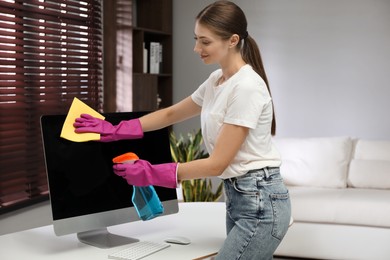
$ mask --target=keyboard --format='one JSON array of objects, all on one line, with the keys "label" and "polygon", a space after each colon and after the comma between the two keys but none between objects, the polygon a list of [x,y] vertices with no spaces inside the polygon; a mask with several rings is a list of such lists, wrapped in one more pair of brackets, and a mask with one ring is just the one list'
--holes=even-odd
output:
[{"label": "keyboard", "polygon": [[108,255],[109,260],[110,259],[125,260],[136,260],[140,259],[164,249],[170,246],[169,244],[163,243],[159,243],[147,241],[139,241],[141,242],[136,242],[131,244],[126,248]]}]

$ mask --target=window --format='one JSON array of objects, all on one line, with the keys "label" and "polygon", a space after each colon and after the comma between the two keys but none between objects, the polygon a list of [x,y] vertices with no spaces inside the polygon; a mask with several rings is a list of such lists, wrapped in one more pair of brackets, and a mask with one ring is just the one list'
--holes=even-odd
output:
[{"label": "window", "polygon": [[41,139],[40,124],[40,116],[44,114],[66,114],[74,97],[78,97],[90,106],[100,111],[102,107],[102,45],[101,0],[95,0],[22,0],[12,1],[0,0],[0,213],[14,209],[48,198],[48,191]]}]

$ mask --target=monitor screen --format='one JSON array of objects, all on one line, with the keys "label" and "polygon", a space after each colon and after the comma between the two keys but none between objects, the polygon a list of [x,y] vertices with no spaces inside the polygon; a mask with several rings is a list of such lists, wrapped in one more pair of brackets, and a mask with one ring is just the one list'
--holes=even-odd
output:
[{"label": "monitor screen", "polygon": [[[129,152],[134,152],[142,159],[146,160],[153,164],[172,162],[169,144],[169,132],[167,128],[146,133],[142,139],[120,141],[105,143],[96,141],[82,142],[74,142],[61,138],[60,135],[66,115],[43,115],[41,119],[41,125],[46,166],[49,188],[54,230],[57,235],[62,235],[74,233],[78,233],[79,239],[88,244],[96,243],[88,240],[101,240],[101,236],[108,237],[106,227],[123,223],[140,220],[131,200],[133,191],[132,187],[121,177],[116,175],[112,169],[112,159],[117,156]],[[171,189],[160,187],[154,187],[164,207],[164,212],[161,216],[178,213],[178,203],[176,189]],[[141,117],[145,112],[130,112],[126,113],[105,113],[106,120],[115,125],[121,121]],[[113,241],[105,243],[105,245],[95,245],[101,247],[108,247],[135,241],[131,238],[127,239],[113,238]]]}]

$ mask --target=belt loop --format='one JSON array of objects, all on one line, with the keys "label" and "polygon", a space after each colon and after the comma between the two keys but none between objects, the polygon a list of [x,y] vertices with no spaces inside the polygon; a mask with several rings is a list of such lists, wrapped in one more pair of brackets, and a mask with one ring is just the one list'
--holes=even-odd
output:
[{"label": "belt loop", "polygon": [[263,170],[267,179],[268,179],[270,175],[269,174],[268,167],[264,167]]}]

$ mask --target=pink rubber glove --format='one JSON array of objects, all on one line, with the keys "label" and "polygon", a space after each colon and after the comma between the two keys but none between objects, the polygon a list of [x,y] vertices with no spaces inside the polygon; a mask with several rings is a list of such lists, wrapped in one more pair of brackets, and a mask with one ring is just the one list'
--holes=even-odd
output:
[{"label": "pink rubber glove", "polygon": [[138,139],[143,137],[143,131],[139,119],[134,119],[125,121],[121,121],[118,125],[114,126],[109,122],[101,119],[96,118],[88,114],[81,114],[80,118],[76,118],[74,125],[76,133],[100,133],[100,142],[108,142],[120,140],[131,139]]},{"label": "pink rubber glove", "polygon": [[137,160],[132,164],[114,164],[113,169],[115,174],[124,178],[130,185],[141,186],[147,186],[151,185],[164,187],[171,188],[177,188],[177,163],[168,163],[153,165],[147,161],[143,160]]}]

